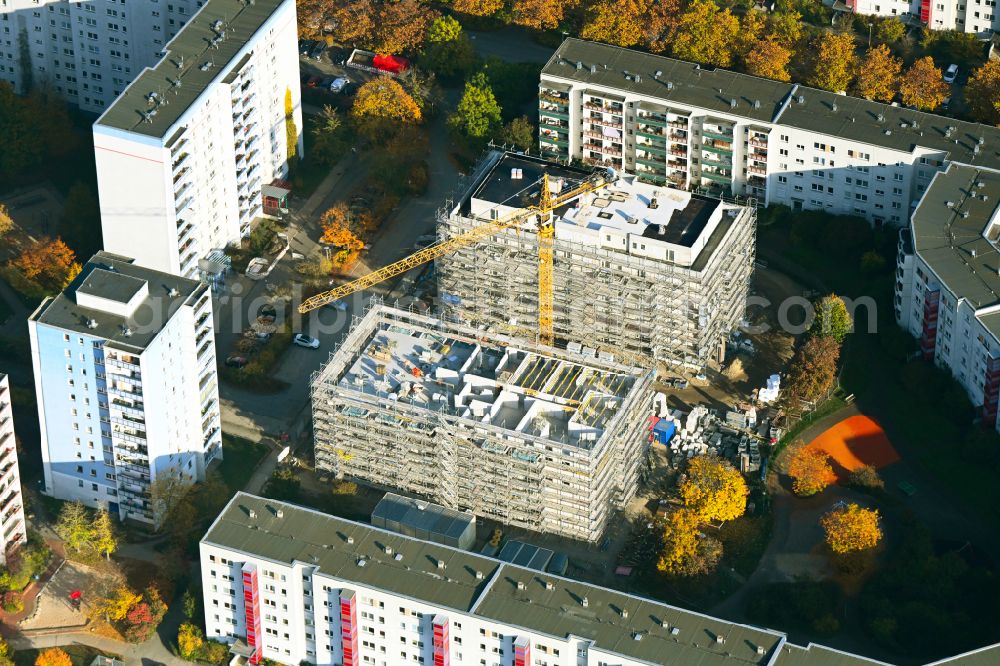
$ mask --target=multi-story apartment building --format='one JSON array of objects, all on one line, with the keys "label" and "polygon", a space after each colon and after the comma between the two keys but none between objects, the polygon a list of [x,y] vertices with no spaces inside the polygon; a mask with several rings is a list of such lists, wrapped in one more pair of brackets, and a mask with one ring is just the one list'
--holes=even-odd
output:
[{"label": "multi-story apartment building", "polygon": [[895,302],[896,321],[919,340],[923,357],[948,370],[965,389],[972,403],[981,407],[984,422],[999,429],[998,406],[1000,397],[1000,245],[1000,171],[951,163],[946,171],[937,174],[913,215],[908,233],[900,232]]},{"label": "multi-story apartment building", "polygon": [[540,147],[543,157],[605,165],[638,175],[643,180],[689,189],[714,191],[755,198],[758,202],[863,216],[878,224],[904,225],[934,174],[950,161],[1000,168],[1000,129],[899,107],[587,41],[566,39],[543,69],[539,93]]},{"label": "multi-story apartment building", "polygon": [[[132,257],[141,265],[191,278],[199,276],[199,260],[249,234],[252,221],[262,213],[262,188],[287,175],[289,150],[286,120],[294,122],[300,139],[292,151],[301,154],[302,121],[299,94],[295,3],[291,0],[209,0],[165,48],[166,54],[153,68],[144,70],[122,93],[93,126],[104,245],[106,250]],[[286,105],[292,110],[286,119]]]},{"label": "multi-story apartment building", "polygon": [[[846,0],[846,8],[856,14],[890,17],[896,17],[911,23],[919,23],[933,30],[955,30],[961,32],[972,33],[986,39],[1000,31],[1000,13],[997,9],[996,0]],[[825,0],[825,4],[834,4],[829,0]]]},{"label": "multi-story apartment building", "polygon": [[204,4],[204,0],[143,0],[125,5],[125,0],[86,0],[75,2],[64,0],[3,0],[0,10],[0,80],[8,80],[18,92],[26,92],[34,85],[46,86],[87,112],[102,113],[142,69],[155,63],[166,45]]},{"label": "multi-story apartment building", "polygon": [[26,538],[26,529],[15,434],[14,430],[8,377],[0,372],[0,564],[5,562],[8,553],[23,543]]},{"label": "multi-story apartment building", "polygon": [[378,305],[357,321],[327,365],[313,377],[312,398],[316,469],[387,488],[405,490],[454,509],[464,510],[507,524],[592,542],[599,540],[613,512],[634,496],[648,444],[648,416],[652,414],[651,386],[655,373],[596,357],[593,350],[571,352],[528,343]]},{"label": "multi-story apartment building", "polygon": [[881,663],[813,644],[800,648],[778,632],[729,622],[643,598],[330,516],[307,508],[240,493],[233,498],[200,542],[206,637],[228,643],[233,653],[256,665],[266,658],[291,666],[299,663],[386,666],[425,664],[464,666],[656,666],[666,664],[710,666],[797,666],[816,665],[861,666]]},{"label": "multi-story apartment building", "polygon": [[[729,333],[736,329],[744,314],[754,256],[756,224],[755,209],[624,175],[597,191],[582,195],[554,213],[553,328],[557,342],[593,348],[648,367],[650,359],[688,368],[703,368],[708,362],[721,360]],[[443,319],[535,339],[538,333],[539,244],[533,220],[437,259],[438,315]],[[438,235],[444,238],[466,233],[486,221],[538,203],[541,178],[547,173],[551,188],[571,189],[590,176],[594,168],[580,169],[525,156],[490,153],[457,204],[439,214]]]},{"label": "multi-story apartment building", "polygon": [[203,480],[207,462],[222,455],[221,426],[210,289],[203,283],[138,266],[129,259],[101,251],[85,265],[82,272],[62,294],[44,301],[30,317],[29,327],[40,427],[45,493],[60,499],[81,501],[91,507],[105,507],[124,519],[155,522],[149,485],[168,475],[187,483]]}]

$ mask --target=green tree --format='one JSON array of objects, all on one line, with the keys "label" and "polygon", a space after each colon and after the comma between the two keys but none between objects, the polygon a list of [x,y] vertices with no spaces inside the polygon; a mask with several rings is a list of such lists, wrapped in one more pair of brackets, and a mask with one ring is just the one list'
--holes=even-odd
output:
[{"label": "green tree", "polygon": [[110,555],[117,549],[118,544],[117,531],[106,509],[102,508],[98,510],[96,518],[93,523],[93,545],[99,554],[103,555],[106,559],[110,559]]},{"label": "green tree", "polygon": [[517,150],[528,152],[534,148],[536,131],[534,125],[527,116],[521,116],[514,119],[505,125],[501,134],[501,139],[504,143],[512,146]]},{"label": "green tree", "polygon": [[471,69],[475,60],[474,49],[468,36],[463,32],[461,25],[453,16],[440,16],[430,25],[421,60],[424,67],[446,78],[463,75]]},{"label": "green tree", "polygon": [[184,591],[182,598],[182,609],[185,618],[189,620],[195,620],[197,615],[198,607],[198,597],[189,589]]},{"label": "green tree", "polygon": [[768,18],[768,31],[771,37],[787,49],[794,51],[798,46],[803,36],[801,21],[802,17],[798,12],[792,11],[788,12],[772,12]]},{"label": "green tree", "polygon": [[290,467],[280,467],[274,471],[264,490],[264,494],[268,497],[276,500],[287,501],[298,501],[301,483],[293,471]]},{"label": "green tree", "polygon": [[65,543],[68,548],[77,552],[82,552],[91,548],[94,541],[95,533],[90,516],[81,502],[66,502],[61,509],[54,528],[56,532]]},{"label": "green tree", "polygon": [[855,53],[854,37],[848,33],[823,33],[813,44],[813,59],[812,70],[806,81],[809,85],[826,90],[837,92],[846,91],[854,77],[857,67],[857,57]]},{"label": "green tree", "polygon": [[815,401],[825,397],[833,387],[836,379],[840,348],[839,343],[832,337],[820,335],[809,337],[799,348],[792,360],[784,390],[785,394],[792,406],[797,406],[797,401]]},{"label": "green tree", "polygon": [[343,121],[336,108],[330,105],[325,105],[316,117],[312,127],[313,142],[310,148],[310,159],[328,165],[336,161],[340,156],[344,143],[342,136]]},{"label": "green tree", "polygon": [[888,18],[879,22],[876,29],[876,34],[879,40],[885,43],[892,44],[901,40],[906,35],[906,26],[899,18]]},{"label": "green tree", "polygon": [[449,119],[449,125],[465,136],[473,139],[484,140],[493,134],[499,126],[501,121],[501,108],[495,97],[485,73],[479,72],[472,77],[466,82],[463,95],[454,113]]},{"label": "green tree", "polygon": [[731,66],[740,26],[738,19],[727,9],[723,9],[709,0],[694,0],[682,14],[679,20],[672,47],[674,56],[681,59],[724,67]]},{"label": "green tree", "polygon": [[853,322],[843,299],[835,294],[830,294],[817,301],[814,306],[815,317],[809,330],[810,334],[830,337],[840,344],[853,329]]}]

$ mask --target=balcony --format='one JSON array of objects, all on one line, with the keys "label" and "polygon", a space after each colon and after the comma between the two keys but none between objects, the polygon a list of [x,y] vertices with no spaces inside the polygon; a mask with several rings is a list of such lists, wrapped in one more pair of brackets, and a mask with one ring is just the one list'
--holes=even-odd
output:
[{"label": "balcony", "polygon": [[637,170],[637,176],[640,181],[661,185],[665,185],[668,181],[666,176],[651,172],[641,170]]},{"label": "balcony", "polygon": [[590,117],[586,117],[584,121],[594,125],[604,126],[619,129],[621,129],[623,126],[622,122],[617,122],[613,121],[605,120],[601,118],[592,116]]},{"label": "balcony", "polygon": [[538,96],[539,100],[551,103],[560,106],[568,108],[569,102],[568,96],[562,96],[540,91]]},{"label": "balcony", "polygon": [[607,105],[599,102],[589,101],[583,104],[583,107],[587,109],[621,116],[623,112],[623,108],[621,106]]},{"label": "balcony", "polygon": [[636,157],[636,163],[656,169],[656,173],[665,174],[666,170],[664,161],[651,160],[643,158]]},{"label": "balcony", "polygon": [[762,139],[758,138],[750,138],[748,141],[749,145],[752,146],[762,148],[766,148],[768,144],[766,138]]},{"label": "balcony", "polygon": [[568,140],[562,140],[556,136],[542,134],[539,138],[539,141],[543,143],[553,144],[557,146],[564,147],[568,147]]},{"label": "balcony", "polygon": [[175,171],[180,167],[185,164],[189,158],[189,154],[185,152],[181,154],[177,160],[173,162],[172,166],[172,170]]},{"label": "balcony", "polygon": [[544,107],[538,107],[538,116],[544,116],[548,118],[556,118],[560,120],[569,120],[569,114],[555,109],[548,109]]},{"label": "balcony", "polygon": [[635,145],[636,149],[648,153],[659,155],[666,156],[668,151],[663,147],[642,143],[637,142]]},{"label": "balcony", "polygon": [[666,138],[665,134],[661,133],[657,133],[640,130],[636,130],[636,135],[658,141],[664,144],[666,143]]},{"label": "balcony", "polygon": [[724,173],[720,173],[707,171],[702,171],[701,177],[712,181],[725,184],[730,185],[732,180],[730,175]]},{"label": "balcony", "polygon": [[617,148],[612,146],[604,146],[600,144],[584,143],[583,146],[584,149],[618,157],[622,156],[623,152],[621,148]]},{"label": "balcony", "polygon": [[702,148],[707,151],[730,156],[733,152],[731,143],[719,142],[718,141],[711,143],[703,143]]},{"label": "balcony", "polygon": [[760,166],[748,165],[747,168],[747,172],[750,174],[760,175],[763,176],[767,174],[766,168]]},{"label": "balcony", "polygon": [[665,128],[668,126],[668,122],[665,117],[646,116],[641,114],[636,116],[636,122],[640,124],[644,124],[657,127]]},{"label": "balcony", "polygon": [[706,128],[702,132],[703,136],[731,143],[733,139],[732,131],[717,130]]}]

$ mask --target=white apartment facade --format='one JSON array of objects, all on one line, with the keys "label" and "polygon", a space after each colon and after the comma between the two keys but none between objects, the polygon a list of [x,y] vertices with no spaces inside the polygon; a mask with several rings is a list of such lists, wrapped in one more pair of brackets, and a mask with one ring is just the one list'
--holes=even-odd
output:
[{"label": "white apartment facade", "polygon": [[4,563],[9,552],[23,544],[26,539],[26,527],[15,434],[13,422],[10,387],[8,376],[0,372],[0,564]]},{"label": "white apartment facade", "polygon": [[229,643],[232,652],[255,664],[266,658],[285,664],[400,666],[407,664],[450,666],[645,666],[668,664],[801,666],[808,663],[834,663],[850,666],[879,663],[814,645],[794,646],[781,633],[728,622],[657,602],[334,517],[301,507],[238,493],[201,540],[200,553],[207,638]]},{"label": "white apartment facade", "polygon": [[863,216],[873,223],[903,226],[935,173],[950,161],[1000,167],[1000,129],[809,88],[576,39],[566,39],[542,70],[539,93],[539,146],[543,157],[613,167],[654,183],[754,199],[756,203]]},{"label": "white apartment facade", "polygon": [[253,221],[262,215],[262,188],[287,176],[289,151],[286,139],[286,97],[299,138],[293,152],[301,155],[303,130],[299,92],[295,2],[291,0],[209,0],[165,48],[166,56],[140,74],[93,125],[104,246],[108,251],[134,257],[139,265],[195,279],[202,273],[201,260],[248,235]]},{"label": "white apartment facade", "polygon": [[154,481],[170,476],[190,484],[204,479],[206,464],[223,454],[210,288],[203,283],[140,267],[128,259],[101,251],[88,262],[79,276],[62,294],[44,301],[28,320],[40,426],[45,493],[58,499],[78,500],[91,507],[104,507],[121,518],[156,523],[150,489]]},{"label": "white apartment facade", "polygon": [[1000,13],[997,9],[996,0],[846,0],[846,7],[857,14],[899,18],[910,23],[918,23],[935,30],[953,30],[974,34],[985,39],[1000,31]]},{"label": "white apartment facade", "polygon": [[913,215],[909,231],[900,235],[895,291],[895,311],[897,323],[920,341],[922,356],[950,372],[966,391],[973,404],[980,407],[984,423],[999,429],[998,406],[1000,399],[1000,250],[1000,171],[953,164],[935,178]]},{"label": "white apartment facade", "polygon": [[24,93],[33,86],[43,86],[57,93],[83,110],[101,114],[143,68],[154,64],[167,44],[203,4],[205,0],[140,0],[126,5],[124,0],[3,0],[0,9],[0,80],[9,81],[16,91]]}]

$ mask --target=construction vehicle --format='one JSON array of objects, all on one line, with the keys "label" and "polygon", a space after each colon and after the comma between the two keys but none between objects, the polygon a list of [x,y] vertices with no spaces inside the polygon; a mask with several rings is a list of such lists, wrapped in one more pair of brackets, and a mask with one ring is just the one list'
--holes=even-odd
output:
[{"label": "construction vehicle", "polygon": [[463,234],[437,242],[412,254],[407,257],[345,284],[307,299],[297,308],[300,313],[305,314],[324,305],[402,274],[414,268],[448,254],[454,250],[467,246],[511,228],[518,227],[536,216],[539,251],[538,279],[539,327],[539,341],[546,346],[554,343],[553,318],[553,249],[555,232],[552,211],[581,196],[601,189],[613,182],[616,176],[613,169],[594,173],[577,186],[565,191],[552,192],[548,173],[527,187],[541,183],[538,204],[485,223]]}]

